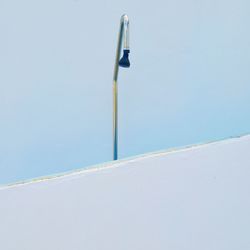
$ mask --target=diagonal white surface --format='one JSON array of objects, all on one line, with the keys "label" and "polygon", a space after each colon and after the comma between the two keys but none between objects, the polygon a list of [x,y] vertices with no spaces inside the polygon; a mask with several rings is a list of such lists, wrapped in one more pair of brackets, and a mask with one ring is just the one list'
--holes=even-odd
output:
[{"label": "diagonal white surface", "polygon": [[226,249],[250,249],[250,201],[249,197],[250,189],[250,136],[245,136],[240,138],[232,139],[172,152],[164,152],[132,159],[98,169],[89,170],[63,176],[59,178],[2,188],[0,192],[0,248],[6,250],[92,250],[96,249],[119,250],[184,249],[196,250]]}]

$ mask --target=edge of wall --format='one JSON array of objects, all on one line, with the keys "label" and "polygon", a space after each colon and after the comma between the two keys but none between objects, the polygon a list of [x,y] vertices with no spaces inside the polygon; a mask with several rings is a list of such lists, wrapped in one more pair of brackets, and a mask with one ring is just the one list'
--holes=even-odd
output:
[{"label": "edge of wall", "polygon": [[116,168],[131,162],[136,162],[144,159],[157,157],[170,154],[173,154],[185,151],[189,151],[195,149],[201,148],[216,144],[226,143],[241,139],[245,137],[249,137],[250,134],[242,134],[244,135],[234,136],[218,140],[216,140],[204,143],[193,144],[180,147],[161,150],[138,155],[131,157],[121,159],[116,161],[112,161],[89,166],[69,171],[35,178],[17,182],[3,185],[0,185],[0,191],[3,190],[20,186],[34,184],[34,183],[51,181],[57,179],[63,179],[68,177],[73,176],[79,175],[87,173],[99,171],[112,168]]}]

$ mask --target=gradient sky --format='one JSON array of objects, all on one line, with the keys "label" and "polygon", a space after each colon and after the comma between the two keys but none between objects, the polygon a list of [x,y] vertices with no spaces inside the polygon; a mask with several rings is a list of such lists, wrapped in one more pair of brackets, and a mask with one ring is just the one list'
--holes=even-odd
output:
[{"label": "gradient sky", "polygon": [[0,96],[0,156],[1,184],[67,171],[112,160],[112,75],[120,16],[125,12],[130,16],[131,35],[131,69],[120,69],[119,82],[119,155],[122,158],[153,151],[236,136],[250,132],[250,36],[249,29],[250,17],[249,13],[250,1],[214,0],[160,0],[150,1],[128,0],[124,1],[110,0],[103,1],[99,0],[86,1],[80,0],[45,0],[41,1],[27,0],[0,0],[0,65],[1,69],[0,80],[1,87]]}]

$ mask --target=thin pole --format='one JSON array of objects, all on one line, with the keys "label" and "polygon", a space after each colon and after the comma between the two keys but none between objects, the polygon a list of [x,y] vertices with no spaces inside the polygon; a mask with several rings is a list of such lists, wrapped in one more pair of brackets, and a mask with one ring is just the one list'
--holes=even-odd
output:
[{"label": "thin pole", "polygon": [[119,60],[121,55],[122,41],[124,30],[124,22],[128,22],[128,18],[127,15],[123,15],[121,18],[120,25],[120,27],[118,35],[118,40],[116,54],[115,64],[114,68],[113,83],[113,160],[117,160],[118,158],[118,86],[117,79],[118,81],[119,64]]},{"label": "thin pole", "polygon": [[118,92],[117,83],[118,82],[114,81],[113,86],[113,160],[117,160],[118,156]]}]

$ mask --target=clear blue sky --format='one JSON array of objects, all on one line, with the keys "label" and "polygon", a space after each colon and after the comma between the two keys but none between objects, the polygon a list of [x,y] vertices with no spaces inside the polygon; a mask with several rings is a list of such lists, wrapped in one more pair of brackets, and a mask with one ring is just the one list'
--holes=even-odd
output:
[{"label": "clear blue sky", "polygon": [[250,1],[203,0],[199,1],[167,0],[143,1],[135,0],[120,1],[112,0],[94,0],[90,1],[76,0],[45,0],[41,1],[25,0],[2,0],[0,4],[0,28],[1,32],[0,49],[1,84],[0,99],[0,172],[0,184],[66,171],[112,160],[112,77],[119,21],[121,14],[126,13],[130,16],[131,30],[131,69],[120,69],[119,84],[119,138],[120,158],[163,149],[225,138],[250,132],[250,52],[249,13]]}]

